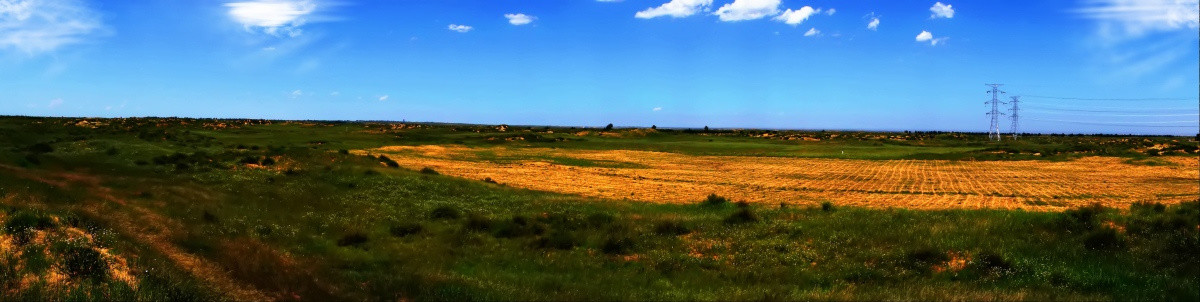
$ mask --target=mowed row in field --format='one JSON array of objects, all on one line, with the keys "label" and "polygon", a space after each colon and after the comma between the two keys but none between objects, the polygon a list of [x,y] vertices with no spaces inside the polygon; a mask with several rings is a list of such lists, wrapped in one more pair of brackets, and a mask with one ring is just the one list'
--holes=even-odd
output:
[{"label": "mowed row in field", "polygon": [[1167,164],[1151,165],[1128,164],[1124,158],[1090,157],[1067,161],[958,161],[936,160],[867,160],[734,156],[696,156],[671,153],[622,150],[567,150],[543,148],[474,148],[452,145],[445,146],[428,145],[424,146],[392,146],[358,152],[386,155],[403,167],[414,169],[429,167],[443,174],[479,180],[489,179],[508,186],[600,198],[673,203],[696,202],[713,193],[741,201],[765,203],[811,204],[827,201],[835,204],[878,208],[899,207],[919,209],[978,208],[1003,209],[1056,210],[1098,202],[1107,206],[1123,208],[1140,201],[1175,203],[1197,199],[1200,194],[1200,159],[1193,157],[1163,157]]}]

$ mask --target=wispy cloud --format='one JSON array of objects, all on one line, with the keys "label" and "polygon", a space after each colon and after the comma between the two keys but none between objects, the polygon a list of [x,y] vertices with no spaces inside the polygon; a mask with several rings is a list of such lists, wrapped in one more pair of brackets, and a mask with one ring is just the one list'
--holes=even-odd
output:
[{"label": "wispy cloud", "polygon": [[1179,45],[1194,45],[1200,38],[1200,0],[1083,0],[1080,8],[1074,11],[1077,15],[1094,21],[1096,33],[1090,40],[1092,51],[1101,62],[1097,68],[1110,71],[1112,77],[1127,80],[1168,70],[1191,55],[1194,59],[1195,53]]},{"label": "wispy cloud", "polygon": [[63,99],[59,98],[55,98],[57,99],[50,100],[47,106],[49,108],[55,108],[60,106],[64,103]]},{"label": "wispy cloud", "polygon": [[930,18],[954,18],[955,11],[952,7],[952,5],[944,4],[940,2],[936,2],[936,3],[928,9],[932,12]]},{"label": "wispy cloud", "polygon": [[228,9],[229,16],[249,31],[259,31],[268,35],[293,37],[300,36],[303,32],[302,27],[308,23],[333,19],[317,14],[322,10],[333,5],[329,3],[310,0],[256,0],[252,1],[231,2],[224,4]]},{"label": "wispy cloud", "polygon": [[656,112],[659,111],[660,111],[664,108],[661,107],[656,107],[651,110]]},{"label": "wispy cloud", "polygon": [[927,31],[922,31],[915,37],[915,41],[920,42],[929,42],[931,46],[935,46],[949,38],[946,37],[941,37],[935,38],[931,32]]},{"label": "wispy cloud", "polygon": [[718,16],[720,20],[728,22],[750,20],[758,19],[778,14],[781,0],[736,0],[719,8],[712,14]]},{"label": "wispy cloud", "polygon": [[814,14],[818,13],[820,11],[809,6],[805,6],[797,10],[788,9],[781,14],[774,18],[774,20],[795,26],[800,24]]},{"label": "wispy cloud", "polygon": [[473,28],[472,26],[455,24],[450,24],[448,27],[449,30],[461,33],[466,33],[472,30]]},{"label": "wispy cloud", "polygon": [[389,99],[389,95],[383,95],[378,98],[379,101],[385,101]]},{"label": "wispy cloud", "polygon": [[869,20],[867,24],[867,29],[872,30],[877,30],[880,23],[880,16],[875,13],[876,12],[872,12],[863,17]]},{"label": "wispy cloud", "polygon": [[657,7],[648,8],[642,11],[635,13],[635,18],[648,19],[665,16],[669,16],[675,18],[687,17],[707,9],[712,4],[713,0],[673,0]]},{"label": "wispy cloud", "polygon": [[810,28],[810,30],[806,31],[803,35],[807,37],[816,36],[820,34],[820,31],[815,28]]},{"label": "wispy cloud", "polygon": [[504,17],[507,18],[510,24],[519,26],[528,24],[533,22],[537,18],[534,16],[532,16],[521,13],[515,14],[505,14]]},{"label": "wispy cloud", "polygon": [[99,15],[78,0],[0,0],[0,49],[11,48],[31,55],[55,51],[64,46],[84,42],[89,38],[105,31]]}]

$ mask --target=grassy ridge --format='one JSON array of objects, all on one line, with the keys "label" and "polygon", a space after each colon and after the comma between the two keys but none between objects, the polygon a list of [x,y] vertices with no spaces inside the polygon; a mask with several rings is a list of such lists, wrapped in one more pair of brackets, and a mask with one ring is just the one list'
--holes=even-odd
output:
[{"label": "grassy ridge", "polygon": [[[230,272],[220,277],[248,285],[274,299],[425,300],[503,300],[626,299],[651,300],[866,299],[1200,299],[1200,202],[1171,206],[1141,204],[1129,209],[1082,208],[1064,213],[977,210],[971,211],[868,210],[816,204],[804,208],[738,204],[717,199],[701,202],[707,192],[697,192],[695,205],[647,204],[579,198],[387,167],[377,159],[337,152],[396,144],[449,143],[570,148],[632,148],[700,154],[757,155],[779,148],[814,148],[792,141],[683,132],[623,137],[562,135],[558,141],[492,139],[520,129],[481,133],[437,127],[393,130],[388,126],[355,124],[311,125],[274,123],[233,128],[205,128],[202,121],[141,120],[124,125],[113,122],[96,128],[73,126],[59,119],[0,119],[0,164],[0,196],[8,196],[9,213],[35,211],[90,217],[98,230],[114,230],[113,245],[138,246],[148,244],[131,223],[170,226],[151,239]],[[203,288],[180,296],[205,300],[224,293],[200,276],[142,274],[139,280],[164,280]],[[874,155],[891,158],[948,151],[942,147],[905,146],[895,151],[888,142]],[[138,268],[182,271],[169,261],[132,261]],[[156,255],[154,250],[116,249],[123,254]],[[863,145],[822,141],[828,149]],[[68,291],[39,291],[44,295],[66,297]],[[27,287],[5,287],[6,292],[31,292]],[[1165,144],[1178,138],[1142,138]],[[606,163],[579,162],[559,164],[602,165]],[[1086,137],[1082,140],[1124,139]]]}]

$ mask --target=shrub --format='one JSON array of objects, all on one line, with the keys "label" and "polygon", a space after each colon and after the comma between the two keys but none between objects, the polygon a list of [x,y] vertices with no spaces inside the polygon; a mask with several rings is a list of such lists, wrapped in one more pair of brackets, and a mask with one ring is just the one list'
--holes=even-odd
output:
[{"label": "shrub", "polygon": [[392,235],[396,237],[404,237],[422,232],[424,229],[422,225],[418,223],[411,223],[404,223],[394,226],[392,226],[389,230]]},{"label": "shrub", "polygon": [[399,164],[385,155],[380,155],[378,159],[382,162],[388,167],[395,168],[399,167]]},{"label": "shrub", "polygon": [[474,231],[485,231],[489,230],[493,227],[493,223],[490,219],[483,215],[475,213],[472,213],[467,219],[465,226],[466,229]]},{"label": "shrub", "polygon": [[344,155],[348,155],[349,153],[350,152],[346,149],[340,149],[339,148],[338,153]]},{"label": "shrub", "polygon": [[513,216],[511,220],[495,224],[493,236],[500,238],[513,238],[532,235],[539,235],[545,232],[546,227],[539,223],[532,222],[523,216]]},{"label": "shrub", "polygon": [[616,221],[616,217],[610,214],[606,213],[594,213],[587,216],[586,220],[587,220],[588,225],[595,227],[601,227],[609,225]]},{"label": "shrub", "polygon": [[48,143],[42,142],[38,143],[32,145],[28,147],[28,151],[34,154],[40,154],[54,152],[54,148]]},{"label": "shrub", "polygon": [[5,223],[4,228],[5,233],[11,234],[16,244],[21,245],[27,244],[32,238],[34,230],[41,230],[53,227],[53,223],[48,216],[37,213],[33,213],[21,211],[13,214],[9,220]]},{"label": "shrub", "polygon": [[119,150],[115,147],[109,147],[105,152],[106,155],[111,156],[117,155],[119,152]]},{"label": "shrub", "polygon": [[430,217],[434,219],[457,219],[461,217],[461,212],[458,210],[449,206],[439,206],[431,211]]},{"label": "shrub", "polygon": [[634,245],[633,240],[627,237],[622,237],[615,236],[607,238],[601,247],[601,251],[606,254],[619,255],[624,255],[632,252]]},{"label": "shrub", "polygon": [[670,235],[672,236],[683,235],[691,233],[692,231],[688,226],[681,222],[672,220],[668,220],[666,221],[662,221],[657,223],[654,228],[654,233],[661,235]]},{"label": "shrub", "polygon": [[349,246],[360,247],[369,241],[369,239],[367,235],[360,232],[352,232],[345,235],[336,242],[338,246],[343,247]]},{"label": "shrub", "polygon": [[485,183],[498,184],[498,182],[489,177],[487,177],[483,180]]},{"label": "shrub", "polygon": [[724,219],[724,222],[728,224],[737,224],[758,222],[759,218],[756,214],[752,212],[751,208],[747,207],[743,207],[736,212]]},{"label": "shrub", "polygon": [[1081,228],[1090,230],[1099,225],[1099,216],[1108,209],[1098,203],[1094,203],[1090,205],[1071,209],[1064,211],[1061,220],[1065,227],[1070,228]]},{"label": "shrub", "polygon": [[724,197],[714,194],[709,194],[706,198],[702,203],[702,205],[714,207],[724,206],[728,203],[728,199]]},{"label": "shrub", "polygon": [[833,204],[832,203],[828,201],[825,201],[821,203],[821,210],[827,212],[831,212],[835,209]]},{"label": "shrub", "polygon": [[911,251],[906,254],[904,263],[911,269],[923,271],[928,271],[934,265],[940,264],[949,260],[949,256],[944,252],[931,248],[922,248],[912,251]]},{"label": "shrub", "polygon": [[610,123],[605,126],[604,131],[609,131],[613,130],[614,126],[614,125]]},{"label": "shrub", "polygon": [[261,165],[266,166],[271,166],[275,164],[276,164],[276,162],[273,158],[269,157],[265,157],[261,162]]},{"label": "shrub", "polygon": [[420,171],[420,173],[424,174],[433,175],[438,175],[439,173],[433,169],[429,167],[423,167]]},{"label": "shrub", "polygon": [[259,164],[260,162],[259,158],[252,156],[246,156],[239,161],[240,164]]},{"label": "shrub", "polygon": [[69,244],[62,253],[63,259],[61,265],[61,270],[72,278],[99,280],[104,280],[107,276],[108,264],[99,252],[90,247],[73,244]]},{"label": "shrub", "polygon": [[568,231],[554,230],[535,241],[535,245],[544,248],[552,248],[562,250],[569,250],[578,245],[579,240],[575,238],[574,234]]},{"label": "shrub", "polygon": [[207,223],[215,223],[219,222],[219,220],[217,216],[207,210],[205,210],[202,214],[202,220]]},{"label": "shrub", "polygon": [[1107,250],[1116,249],[1124,246],[1125,241],[1121,234],[1111,228],[1103,227],[1093,230],[1084,236],[1084,246],[1089,249],[1094,250]]},{"label": "shrub", "polygon": [[984,271],[998,273],[1010,270],[1012,266],[1011,262],[1006,259],[1001,255],[991,252],[982,252],[975,257],[975,264]]}]

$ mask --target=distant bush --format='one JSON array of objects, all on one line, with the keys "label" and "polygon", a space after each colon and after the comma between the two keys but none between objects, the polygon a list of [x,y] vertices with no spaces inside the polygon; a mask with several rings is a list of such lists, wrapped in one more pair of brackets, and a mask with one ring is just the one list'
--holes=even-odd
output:
[{"label": "distant bush", "polygon": [[904,263],[911,269],[922,271],[928,271],[934,266],[945,262],[949,260],[949,256],[945,252],[931,248],[920,248],[906,253]]},{"label": "distant bush", "polygon": [[1124,237],[1114,229],[1106,227],[1102,227],[1093,230],[1084,236],[1084,246],[1089,249],[1094,250],[1109,250],[1124,247],[1125,243]]},{"label": "distant bush", "polygon": [[1108,209],[1098,203],[1094,203],[1089,205],[1070,209],[1063,212],[1060,221],[1064,227],[1070,229],[1083,229],[1090,230],[1097,227],[1100,223],[1099,218],[1100,215],[1107,211]]},{"label": "distant bush", "polygon": [[265,157],[260,163],[264,166],[272,166],[277,163],[276,162],[273,158],[269,157]]},{"label": "distant bush", "polygon": [[569,250],[579,245],[580,240],[577,239],[574,234],[568,231],[559,230],[555,230],[549,232],[549,233],[535,241],[535,245],[542,248],[550,248],[562,250]]},{"label": "distant bush", "polygon": [[404,237],[422,232],[424,229],[422,225],[418,223],[412,222],[407,223],[403,223],[398,225],[392,226],[389,230],[392,235],[396,237]]},{"label": "distant bush", "polygon": [[80,279],[103,280],[107,277],[108,264],[100,253],[91,247],[74,244],[68,244],[61,253],[63,259],[61,263],[61,270],[70,277]]},{"label": "distant bush", "polygon": [[983,252],[978,254],[975,258],[974,264],[984,271],[992,273],[1001,273],[1009,271],[1012,267],[1012,263],[1001,255],[991,252]]},{"label": "distant bush", "polygon": [[209,223],[215,223],[219,222],[219,221],[218,217],[214,214],[207,210],[204,210],[201,217],[204,222]]},{"label": "distant bush", "polygon": [[730,201],[724,197],[714,194],[710,194],[701,204],[705,206],[716,207],[727,205],[726,204]]},{"label": "distant bush", "polygon": [[513,216],[511,220],[498,223],[494,226],[494,230],[493,235],[498,238],[515,238],[519,237],[543,234],[546,230],[546,226],[540,223],[531,221],[523,216]]},{"label": "distant bush", "polygon": [[613,130],[614,126],[614,125],[610,123],[605,126],[604,131],[609,131]]},{"label": "distant bush", "polygon": [[634,241],[628,237],[620,236],[611,236],[605,240],[601,247],[601,251],[606,254],[623,255],[631,253],[634,247]]},{"label": "distant bush", "polygon": [[667,220],[658,222],[654,227],[654,233],[661,235],[666,235],[675,236],[688,234],[692,232],[691,228],[679,221],[671,220]]},{"label": "distant bush", "polygon": [[119,152],[119,150],[115,147],[111,147],[107,149],[106,148],[105,154],[109,156],[113,156],[118,154]]},{"label": "distant bush", "polygon": [[493,224],[492,220],[485,216],[481,214],[475,213],[471,213],[468,217],[465,223],[465,229],[473,231],[487,231],[493,228]]},{"label": "distant bush", "polygon": [[495,184],[499,184],[496,181],[489,177],[486,177],[483,181],[483,182],[488,183]]},{"label": "distant bush", "polygon": [[757,222],[761,219],[753,212],[751,208],[747,207],[743,207],[736,212],[724,219],[724,222],[728,224],[733,224],[752,223]]},{"label": "distant bush", "polygon": [[40,154],[54,152],[54,148],[48,143],[42,142],[38,143],[32,145],[27,148],[27,151],[34,154]]},{"label": "distant bush", "polygon": [[367,235],[360,232],[353,232],[346,234],[335,243],[341,247],[345,247],[349,246],[360,247],[369,241],[369,237]]},{"label": "distant bush", "polygon": [[18,245],[23,245],[27,243],[32,239],[33,231],[47,229],[53,227],[53,223],[50,218],[39,213],[35,213],[24,211],[19,211],[11,216],[4,226],[4,232],[13,236],[14,242]]},{"label": "distant bush", "polygon": [[831,212],[835,209],[834,205],[830,202],[828,201],[826,201],[821,203],[821,210],[827,212]]},{"label": "distant bush", "polygon": [[424,174],[433,175],[438,175],[439,173],[433,169],[429,167],[423,167],[420,171],[420,173]]},{"label": "distant bush", "polygon": [[611,224],[616,221],[616,217],[610,214],[606,213],[594,213],[587,215],[586,220],[587,224],[593,227],[602,227],[607,226]]},{"label": "distant bush", "polygon": [[460,211],[456,209],[449,206],[439,206],[431,211],[430,216],[433,219],[457,219],[461,217]]},{"label": "distant bush", "polygon": [[399,167],[399,164],[385,155],[381,155],[377,158],[382,162],[388,167],[395,168]]},{"label": "distant bush", "polygon": [[241,164],[258,164],[260,163],[260,159],[256,157],[252,156],[247,156],[238,161]]},{"label": "distant bush", "polygon": [[340,149],[339,148],[338,153],[344,155],[348,155],[349,153],[350,152],[346,149]]}]

